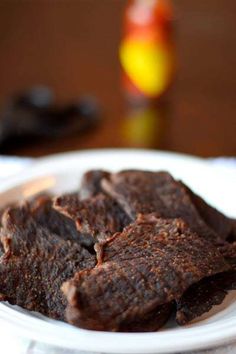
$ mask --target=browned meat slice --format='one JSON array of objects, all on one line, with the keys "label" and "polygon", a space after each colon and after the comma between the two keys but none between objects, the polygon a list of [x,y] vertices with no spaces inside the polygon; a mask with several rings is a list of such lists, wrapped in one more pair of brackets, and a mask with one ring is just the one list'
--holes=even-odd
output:
[{"label": "browned meat slice", "polygon": [[181,219],[159,219],[152,215],[140,216],[136,222],[125,228],[122,233],[117,234],[103,245],[96,245],[99,262],[97,268],[76,273],[73,279],[63,284],[63,290],[68,300],[67,317],[69,322],[80,327],[98,330],[107,330],[118,331],[123,329],[125,324],[132,323],[155,310],[159,306],[180,298],[189,287],[203,278],[228,270],[229,266],[216,248],[209,242],[193,233]]},{"label": "browned meat slice", "polygon": [[2,216],[7,208],[14,208],[23,205],[27,204],[27,206],[30,210],[31,215],[41,226],[46,227],[50,232],[54,233],[67,240],[69,239],[79,243],[78,232],[73,221],[55,210],[52,206],[52,195],[44,193],[36,196],[24,202],[16,202],[9,204],[0,210],[0,221]]},{"label": "browned meat slice", "polygon": [[219,250],[223,256],[224,256],[227,261],[231,266],[232,268],[236,270],[236,242],[232,243],[226,243],[220,247],[219,246]]},{"label": "browned meat slice", "polygon": [[80,199],[84,199],[95,196],[96,195],[102,192],[103,192],[101,185],[101,180],[104,178],[108,178],[110,174],[109,172],[101,170],[93,170],[86,172],[83,176],[79,193],[80,197]]},{"label": "browned meat slice", "polygon": [[16,304],[30,310],[37,311],[50,317],[63,320],[64,319],[65,299],[60,290],[61,284],[74,275],[75,271],[91,268],[96,264],[95,257],[76,243],[69,240],[65,240],[49,231],[49,229],[42,227],[31,217],[29,208],[26,206],[19,208],[14,208],[7,210],[4,214],[2,219],[1,242],[4,248],[4,253],[1,257],[0,262],[0,288],[1,300],[7,300],[12,304]]},{"label": "browned meat slice", "polygon": [[169,173],[165,172],[133,171],[123,171],[119,173],[111,174],[110,177],[103,180],[102,185],[105,191],[115,199],[124,209],[134,221],[138,213],[145,214],[155,212],[161,217],[168,218],[181,218],[185,220],[191,229],[193,231],[204,237],[217,243],[223,242],[219,234],[218,235],[212,227],[206,223],[199,213],[188,192],[181,182],[176,181]]},{"label": "browned meat slice", "polygon": [[133,320],[130,321],[124,320],[123,324],[121,321],[119,328],[119,332],[149,332],[156,331],[166,324],[165,323],[169,320],[169,319],[172,312],[173,308],[174,307],[172,303],[169,303],[158,306],[156,309],[153,309],[145,314],[139,317],[138,316]]},{"label": "browned meat slice", "polygon": [[230,242],[232,242],[236,241],[236,219],[231,219],[232,227],[231,234],[229,235],[227,240]]},{"label": "browned meat slice", "polygon": [[[29,202],[30,213],[37,223],[46,228],[51,232],[58,235],[62,238],[67,240],[71,240],[79,243],[79,235],[74,223],[71,219],[60,213],[55,210],[52,206],[52,196],[46,194],[37,196]],[[71,197],[79,195],[75,193],[76,194],[71,194]]]},{"label": "browned meat slice", "polygon": [[192,192],[187,186],[182,183],[182,184],[188,193],[190,197],[198,212],[207,225],[211,227],[221,238],[223,240],[225,240],[230,237],[233,236],[234,232],[234,225],[233,225],[235,221],[227,217],[220,212],[216,209],[212,207],[208,204],[199,196]]},{"label": "browned meat slice", "polygon": [[221,304],[227,294],[229,290],[236,290],[236,271],[230,271],[225,273],[221,273],[208,278],[205,278],[199,282],[191,286],[177,303],[177,312],[176,317],[177,321],[181,326],[191,321],[200,316],[204,313],[208,312],[213,306]]},{"label": "browned meat slice", "polygon": [[55,209],[74,220],[78,231],[83,235],[84,243],[87,237],[87,243],[92,243],[104,241],[116,232],[122,231],[124,227],[130,223],[130,219],[114,200],[103,194],[99,194],[88,199],[81,200],[76,196],[66,195],[56,198],[54,204]]}]

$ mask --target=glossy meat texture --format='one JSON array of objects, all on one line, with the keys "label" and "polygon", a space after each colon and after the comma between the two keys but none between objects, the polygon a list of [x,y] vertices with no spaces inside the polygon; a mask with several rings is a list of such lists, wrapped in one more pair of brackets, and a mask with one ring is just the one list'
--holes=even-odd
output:
[{"label": "glossy meat texture", "polygon": [[54,208],[61,213],[70,218],[74,221],[77,229],[84,237],[84,242],[87,236],[88,243],[94,244],[94,243],[103,241],[112,236],[116,232],[122,231],[124,227],[130,223],[130,219],[115,201],[110,197],[103,194],[99,194],[87,199],[81,200],[76,196],[65,195],[55,199],[54,204]]},{"label": "glossy meat texture", "polygon": [[228,270],[229,266],[215,247],[207,241],[193,233],[181,219],[171,219],[167,220],[158,218],[154,215],[139,216],[136,222],[125,228],[122,233],[117,234],[103,245],[97,245],[98,261],[97,268],[76,273],[73,279],[65,283],[62,288],[68,300],[67,315],[67,320],[71,323],[80,327],[99,330],[121,331],[124,324],[129,324],[141,318],[161,305],[169,303],[174,300],[178,300],[189,287],[203,278]]},{"label": "glossy meat texture", "polygon": [[85,173],[82,178],[79,194],[80,195],[80,199],[85,199],[91,197],[104,192],[103,191],[101,185],[101,180],[105,178],[109,178],[110,174],[109,172],[102,170],[92,170]]},{"label": "glossy meat texture", "polygon": [[89,252],[73,241],[64,239],[38,224],[31,215],[29,207],[27,206],[6,210],[2,218],[1,242],[4,249],[4,253],[1,257],[0,262],[0,288],[1,300],[6,300],[13,304],[19,305],[26,309],[39,312],[52,318],[64,320],[64,314],[66,301],[60,289],[63,282],[71,277],[77,271],[94,267],[96,260]]},{"label": "glossy meat texture", "polygon": [[102,180],[102,186],[106,192],[111,196],[123,207],[126,212],[134,221],[139,213],[146,214],[154,212],[164,218],[182,218],[189,226],[191,230],[203,237],[210,240],[215,243],[222,243],[221,235],[217,233],[210,223],[203,219],[189,192],[182,183],[175,180],[169,173],[165,172],[134,171],[123,171],[110,175],[110,178]]},{"label": "glossy meat texture", "polygon": [[220,305],[224,299],[227,294],[229,290],[236,290],[236,271],[228,271],[230,272],[221,273],[208,278],[204,278],[204,279],[197,283],[192,285],[185,293],[177,303],[177,307],[176,320],[180,325],[184,325],[205,313],[211,310],[214,305]]}]

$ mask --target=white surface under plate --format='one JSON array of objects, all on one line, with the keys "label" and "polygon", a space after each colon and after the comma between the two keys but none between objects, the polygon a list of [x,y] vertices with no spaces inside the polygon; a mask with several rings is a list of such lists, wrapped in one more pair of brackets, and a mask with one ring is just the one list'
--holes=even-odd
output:
[{"label": "white surface under plate", "polygon": [[[214,206],[231,217],[236,217],[236,175],[228,173],[228,169],[218,166],[212,166],[204,160],[183,155],[143,150],[92,150],[83,152],[56,155],[41,159],[30,167],[22,174],[3,182],[0,187],[0,201],[1,205],[14,200],[28,197],[43,191],[51,191],[55,193],[70,191],[78,188],[80,176],[87,170],[101,168],[116,171],[127,168],[134,168],[154,170],[167,170],[177,178],[181,179],[194,190]],[[217,346],[236,339],[236,292],[231,292],[221,306],[215,306],[213,310],[190,325],[183,327],[170,323],[161,331],[149,333],[112,333],[83,330],[61,322],[52,320],[5,303],[0,303],[0,326],[18,335],[34,340],[65,348],[86,351],[109,353],[171,353]]]}]

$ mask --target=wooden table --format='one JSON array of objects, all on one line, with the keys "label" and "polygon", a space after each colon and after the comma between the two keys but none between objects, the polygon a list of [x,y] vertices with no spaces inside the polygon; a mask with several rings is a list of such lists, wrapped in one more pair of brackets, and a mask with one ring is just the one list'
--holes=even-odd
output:
[{"label": "wooden table", "polygon": [[120,68],[117,54],[120,37],[122,12],[125,4],[125,0],[74,0],[46,1],[42,0],[28,1],[1,1],[0,8],[0,98],[2,104],[9,94],[37,84],[47,85],[54,89],[59,103],[69,102],[82,94],[91,94],[97,97],[103,108],[102,122],[98,128],[83,135],[75,134],[67,138],[48,141],[44,140],[24,147],[11,148],[7,153],[21,155],[41,156],[46,154],[77,149],[108,147],[143,147],[163,149],[205,156],[228,155],[236,155],[236,0],[210,0],[199,1],[189,0],[174,1],[176,12],[176,39],[178,58],[178,73],[173,89],[169,96],[168,109],[165,119],[157,118],[147,122],[145,117],[136,121],[126,103],[120,87]]}]

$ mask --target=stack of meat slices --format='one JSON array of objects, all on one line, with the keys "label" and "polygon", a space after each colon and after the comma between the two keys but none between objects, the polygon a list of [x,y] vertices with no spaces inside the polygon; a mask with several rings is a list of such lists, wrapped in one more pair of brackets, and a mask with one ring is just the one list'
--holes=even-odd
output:
[{"label": "stack of meat slices", "polygon": [[183,325],[198,317],[223,301],[228,291],[236,288],[236,221],[228,218],[210,206],[181,182],[175,180],[168,172],[156,172],[129,170],[112,174],[106,171],[94,170],[86,173],[83,177],[80,192],[57,197],[41,196],[20,205],[16,204],[6,209],[1,215],[0,274],[0,299],[21,306],[26,309],[39,312],[52,318],[63,320],[82,328],[97,330],[116,331],[155,331],[165,324],[174,312],[177,323]]}]

